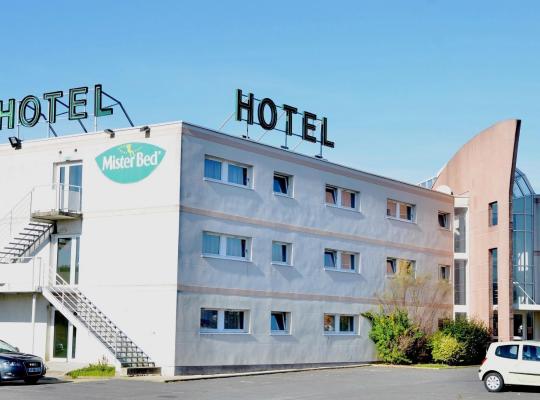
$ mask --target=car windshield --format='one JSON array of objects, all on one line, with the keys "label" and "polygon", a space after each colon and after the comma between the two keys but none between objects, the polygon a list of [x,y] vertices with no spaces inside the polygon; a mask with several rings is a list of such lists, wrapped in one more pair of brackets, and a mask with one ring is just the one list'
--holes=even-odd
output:
[{"label": "car windshield", "polygon": [[6,353],[13,352],[17,352],[17,350],[16,348],[1,340],[0,341],[0,353]]}]

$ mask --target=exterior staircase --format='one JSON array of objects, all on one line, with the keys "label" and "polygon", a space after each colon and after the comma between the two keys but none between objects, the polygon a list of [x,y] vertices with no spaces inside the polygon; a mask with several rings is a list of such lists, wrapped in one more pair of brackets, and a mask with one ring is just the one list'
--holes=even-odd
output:
[{"label": "exterior staircase", "polygon": [[50,236],[55,232],[56,224],[49,222],[39,222],[30,222],[11,238],[9,242],[4,246],[0,252],[0,263],[8,263],[13,262],[18,259],[32,255],[39,247],[42,244],[49,240]]},{"label": "exterior staircase", "polygon": [[49,275],[50,279],[48,286],[43,288],[43,294],[52,305],[64,314],[64,316],[73,322],[73,318],[87,329],[112,353],[129,375],[160,373],[160,370],[144,351],[140,348],[119,328],[89,299],[77,288],[68,284],[57,274],[51,271]]}]

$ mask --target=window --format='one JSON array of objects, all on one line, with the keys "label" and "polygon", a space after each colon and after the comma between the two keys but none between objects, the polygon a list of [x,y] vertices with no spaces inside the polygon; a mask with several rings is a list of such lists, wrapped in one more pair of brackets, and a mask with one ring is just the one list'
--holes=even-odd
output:
[{"label": "window", "polygon": [[218,329],[218,310],[205,309],[201,309],[201,313],[200,328],[203,329]]},{"label": "window", "polygon": [[466,291],[467,288],[466,283],[466,260],[455,260],[454,265],[454,305],[466,305],[467,300]]},{"label": "window", "polygon": [[324,314],[323,325],[323,329],[325,334],[355,334],[355,316],[351,315],[328,314]]},{"label": "window", "polygon": [[359,255],[356,253],[334,250],[330,249],[325,249],[324,256],[324,267],[328,269],[332,269],[342,271],[350,272],[354,272],[357,270]]},{"label": "window", "polygon": [[213,180],[240,186],[250,186],[250,181],[251,167],[233,162],[207,156],[205,157],[204,174],[205,179]]},{"label": "window", "polygon": [[290,330],[289,326],[290,324],[290,313],[286,312],[276,311],[272,311],[271,316],[270,323],[271,333],[276,334],[289,334]]},{"label": "window", "polygon": [[495,355],[499,357],[509,359],[513,359],[517,360],[518,358],[518,345],[501,345],[503,346],[498,346],[495,351]]},{"label": "window", "polygon": [[220,254],[220,236],[215,234],[212,234],[207,232],[203,232],[203,254],[207,254],[218,255]]},{"label": "window", "polygon": [[497,306],[498,302],[498,248],[489,249],[489,261],[491,269],[492,287],[492,304]]},{"label": "window", "polygon": [[522,359],[528,361],[533,361],[540,362],[540,347],[529,345],[523,345],[523,352]]},{"label": "window", "polygon": [[222,164],[220,161],[206,158],[205,160],[205,164],[204,177],[217,180],[221,180],[221,172]]},{"label": "window", "polygon": [[387,258],[386,263],[386,277],[392,277],[398,274],[409,275],[415,277],[416,264],[414,260],[410,260],[393,258]]},{"label": "window", "polygon": [[450,229],[450,213],[440,212],[438,214],[438,219],[439,227],[445,229]]},{"label": "window", "polygon": [[498,203],[496,202],[491,202],[493,203],[489,203],[489,226],[494,226],[498,225]]},{"label": "window", "polygon": [[347,189],[340,188],[330,185],[326,185],[325,194],[325,200],[326,204],[346,209],[357,210],[358,208],[358,197],[359,193],[355,191]]},{"label": "window", "polygon": [[336,268],[337,264],[336,260],[337,258],[337,252],[333,250],[325,250],[324,255],[324,264],[325,268]]},{"label": "window", "polygon": [[291,265],[291,251],[292,245],[289,243],[278,242],[274,241],[272,244],[272,262],[274,263],[286,265]]},{"label": "window", "polygon": [[446,265],[439,265],[439,278],[440,280],[448,282],[450,279],[450,266]]},{"label": "window", "polygon": [[292,176],[287,175],[279,173],[274,173],[273,184],[273,192],[277,194],[287,195],[292,197]]},{"label": "window", "polygon": [[244,310],[230,310],[201,308],[200,328],[201,332],[241,333],[245,333],[248,331],[247,326],[247,316],[248,312]]},{"label": "window", "polygon": [[247,238],[208,232],[203,232],[202,254],[205,256],[214,256],[248,260],[248,247],[251,240]]},{"label": "window", "polygon": [[459,320],[467,320],[467,313],[465,312],[455,312],[454,315],[454,320],[458,321]]},{"label": "window", "polygon": [[387,199],[387,217],[404,221],[415,222],[415,205],[410,204],[396,201],[395,200]]}]

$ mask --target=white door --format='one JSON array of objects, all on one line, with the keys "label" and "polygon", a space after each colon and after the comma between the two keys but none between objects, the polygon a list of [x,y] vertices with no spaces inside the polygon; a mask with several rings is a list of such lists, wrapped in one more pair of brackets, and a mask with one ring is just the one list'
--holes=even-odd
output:
[{"label": "white door", "polygon": [[59,210],[74,212],[80,212],[81,208],[82,176],[82,164],[78,162],[76,163],[66,163],[57,165],[57,174],[58,206]]},{"label": "white door", "polygon": [[79,259],[80,237],[76,236],[57,236],[56,245],[56,283],[61,284],[78,285],[79,281]]},{"label": "white door", "polygon": [[67,361],[76,357],[76,347],[77,329],[66,319],[64,315],[54,308],[52,311],[52,327],[53,331],[52,340],[52,358],[56,360],[62,360]]}]

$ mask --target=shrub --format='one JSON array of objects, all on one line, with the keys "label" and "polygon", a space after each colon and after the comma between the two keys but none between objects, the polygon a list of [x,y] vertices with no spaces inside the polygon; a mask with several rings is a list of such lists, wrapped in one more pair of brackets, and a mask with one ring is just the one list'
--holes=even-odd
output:
[{"label": "shrub", "polygon": [[446,321],[441,330],[443,334],[450,336],[456,339],[459,344],[463,346],[463,354],[461,364],[469,365],[481,363],[486,353],[486,349],[491,341],[491,335],[489,330],[482,322],[474,320],[458,319],[453,321]]},{"label": "shrub", "polygon": [[431,336],[430,344],[432,357],[434,361],[451,365],[455,365],[460,364],[463,360],[465,350],[465,346],[454,337],[440,331]]},{"label": "shrub", "polygon": [[73,378],[77,378],[81,376],[96,377],[110,377],[115,376],[115,367],[107,364],[107,360],[103,359],[96,364],[90,364],[86,367],[68,372],[67,375]]},{"label": "shrub", "polygon": [[381,309],[378,313],[368,312],[361,314],[371,322],[372,328],[369,334],[370,339],[374,342],[377,350],[378,357],[385,362],[395,364],[408,364],[415,363],[420,361],[424,362],[429,358],[429,354],[426,350],[426,338],[423,332],[415,325],[410,320],[406,311],[397,309],[386,315]]}]

